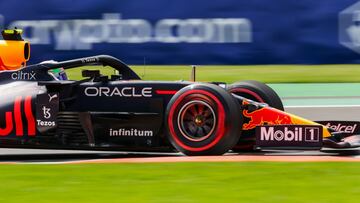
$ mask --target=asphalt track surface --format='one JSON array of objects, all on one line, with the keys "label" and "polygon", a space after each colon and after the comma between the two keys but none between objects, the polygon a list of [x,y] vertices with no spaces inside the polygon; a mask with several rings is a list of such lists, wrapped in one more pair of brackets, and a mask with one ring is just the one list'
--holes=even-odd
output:
[{"label": "asphalt track surface", "polygon": [[[353,161],[360,162],[360,149],[355,150],[333,151],[330,150],[321,152],[317,151],[269,151],[253,153],[243,153],[241,154],[229,153],[224,156],[198,157],[188,157],[184,156],[179,153],[144,153],[136,152],[86,151],[64,150],[15,149],[0,148],[0,163],[25,163],[48,164],[77,163],[113,163],[164,162],[204,162],[223,161],[227,162],[236,161],[324,161]],[[360,92],[354,90],[358,90],[359,84],[350,85],[346,84],[328,85],[318,85],[314,87],[308,84],[298,87],[302,85],[293,86],[275,85],[272,87],[280,94],[288,112],[313,120],[347,120],[360,121]],[[288,89],[297,89],[298,93],[291,91]],[[333,90],[338,88],[337,92]]]},{"label": "asphalt track surface", "polygon": [[354,150],[335,151],[331,150],[327,151],[300,151],[270,150],[253,153],[244,153],[240,154],[234,153],[228,153],[222,156],[212,156],[190,157],[185,156],[179,153],[152,153],[130,152],[108,152],[86,151],[58,150],[46,150],[24,149],[11,149],[5,148],[0,150],[0,163],[5,164],[30,164],[70,164],[93,163],[154,163],[167,162],[171,163],[178,162],[254,162],[258,161],[265,162],[360,162],[360,149]]}]

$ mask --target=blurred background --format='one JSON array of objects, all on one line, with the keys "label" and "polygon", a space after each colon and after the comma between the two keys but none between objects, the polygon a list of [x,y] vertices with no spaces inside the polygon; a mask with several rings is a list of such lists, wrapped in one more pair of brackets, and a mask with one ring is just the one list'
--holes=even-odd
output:
[{"label": "blurred background", "polygon": [[[266,83],[278,93],[288,111],[312,120],[321,121],[332,119],[347,120],[359,120],[360,108],[360,23],[360,0],[304,0],[300,1],[288,0],[265,1],[261,0],[244,1],[234,0],[150,0],[109,0],[105,1],[95,0],[43,0],[18,2],[0,0],[0,28],[23,28],[23,37],[31,43],[31,51],[30,64],[48,60],[58,61],[103,54],[115,56],[128,64],[145,80],[190,80],[191,65],[197,66],[197,81],[212,81],[230,83],[245,80],[257,80]],[[81,79],[81,69],[66,70],[71,80]],[[111,75],[115,70],[105,67],[101,67],[102,74]]]},{"label": "blurred background", "polygon": [[[197,65],[197,81],[222,81],[229,83],[244,80],[256,80],[267,83],[280,95],[288,111],[311,119],[324,120],[334,117],[334,113],[326,113],[341,105],[341,115],[337,114],[338,119],[354,120],[354,113],[360,113],[360,76],[360,0],[335,0],[330,2],[326,0],[304,0],[300,1],[290,0],[265,1],[261,0],[244,1],[230,0],[194,0],[190,1],[178,0],[128,0],[114,1],[84,0],[80,1],[66,0],[58,1],[52,0],[24,1],[0,1],[0,27],[7,28],[17,27],[24,30],[24,37],[32,43],[30,64],[48,60],[64,60],[101,54],[113,55],[128,64],[145,80],[188,80],[190,75],[190,65]],[[68,74],[71,79],[78,79],[81,75],[81,70],[72,70]],[[332,109],[317,111],[311,107],[328,107]],[[111,74],[113,70],[102,68],[103,72]]]},{"label": "blurred background", "polygon": [[267,1],[259,0],[246,1],[226,0],[195,0],[191,1],[177,0],[128,0],[114,1],[84,0],[80,1],[66,0],[59,1],[51,0],[39,0],[35,2],[31,1],[0,1],[0,27],[9,28],[17,27],[24,29],[25,37],[32,42],[32,52],[31,63],[52,59],[61,60],[99,54],[109,54],[119,58],[130,64],[150,64],[154,65],[187,64],[221,65],[258,64],[338,64],[359,63],[360,43],[360,4],[355,0],[337,0],[329,2],[328,0],[304,0],[300,1],[288,0]]}]

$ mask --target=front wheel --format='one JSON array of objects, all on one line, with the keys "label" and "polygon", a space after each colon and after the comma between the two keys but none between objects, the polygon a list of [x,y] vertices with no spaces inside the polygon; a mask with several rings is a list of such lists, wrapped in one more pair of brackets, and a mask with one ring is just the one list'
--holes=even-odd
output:
[{"label": "front wheel", "polygon": [[173,96],[167,107],[166,114],[166,125],[168,133],[168,137],[173,146],[179,151],[187,155],[220,155],[225,153],[235,146],[241,134],[242,120],[240,106],[236,100],[227,92],[223,89],[215,85],[209,84],[195,84],[183,88]]}]

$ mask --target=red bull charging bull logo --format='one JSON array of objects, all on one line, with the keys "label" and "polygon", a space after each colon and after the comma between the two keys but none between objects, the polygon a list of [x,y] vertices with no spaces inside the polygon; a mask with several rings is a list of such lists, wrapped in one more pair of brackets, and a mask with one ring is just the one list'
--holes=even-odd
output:
[{"label": "red bull charging bull logo", "polygon": [[[250,130],[254,129],[259,126],[268,125],[319,125],[321,124],[300,117],[271,107],[266,106],[264,107],[260,107],[260,108],[253,111],[245,110],[243,110],[243,114],[245,118],[249,119],[249,121],[244,123],[243,126],[243,130]],[[327,137],[332,136],[331,135],[327,129],[326,126],[322,126],[323,130],[322,134],[323,134],[324,137]],[[243,105],[245,106],[249,104],[249,102],[247,101],[243,101]]]},{"label": "red bull charging bull logo", "polygon": [[265,125],[285,125],[294,124],[292,120],[290,115],[288,115],[281,111],[279,111],[275,109],[267,107],[266,107],[250,112],[248,111],[250,110],[243,110],[243,115],[248,118],[250,119],[248,123],[244,123],[243,128],[243,130],[249,130],[253,129],[258,126]]}]

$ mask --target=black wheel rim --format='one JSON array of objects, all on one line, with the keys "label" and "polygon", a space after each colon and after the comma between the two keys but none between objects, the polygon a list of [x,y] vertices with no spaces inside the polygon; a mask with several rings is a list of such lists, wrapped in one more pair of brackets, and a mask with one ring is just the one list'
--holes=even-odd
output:
[{"label": "black wheel rim", "polygon": [[202,141],[210,137],[214,130],[216,125],[216,116],[214,111],[212,107],[207,103],[203,101],[199,100],[194,100],[187,103],[180,109],[178,119],[178,124],[181,134],[186,138],[192,141],[198,141],[196,142]]}]

